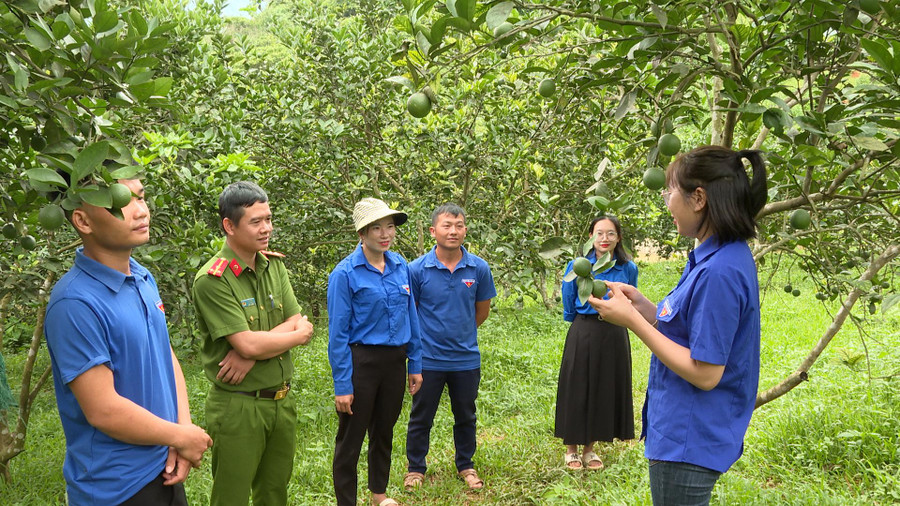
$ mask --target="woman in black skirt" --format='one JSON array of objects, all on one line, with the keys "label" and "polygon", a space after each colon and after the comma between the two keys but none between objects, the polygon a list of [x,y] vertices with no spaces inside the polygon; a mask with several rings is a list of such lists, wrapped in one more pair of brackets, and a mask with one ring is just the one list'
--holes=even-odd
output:
[{"label": "woman in black skirt", "polygon": [[[594,444],[599,441],[626,440],[634,438],[630,345],[626,329],[601,320],[593,307],[578,298],[575,280],[562,284],[562,299],[564,307],[564,320],[572,322],[567,335],[559,374],[555,422],[555,436],[561,438],[566,446],[565,466],[570,469],[601,469],[604,463],[594,451]],[[593,263],[602,255],[610,252],[616,263],[608,270],[593,274],[596,279],[623,282],[637,287],[638,269],[622,245],[622,230],[619,222],[614,216],[600,216],[591,221],[588,231],[593,240],[594,249],[586,256]],[[569,262],[566,273],[572,270],[574,262]],[[578,445],[583,445],[583,452],[578,453]]]}]

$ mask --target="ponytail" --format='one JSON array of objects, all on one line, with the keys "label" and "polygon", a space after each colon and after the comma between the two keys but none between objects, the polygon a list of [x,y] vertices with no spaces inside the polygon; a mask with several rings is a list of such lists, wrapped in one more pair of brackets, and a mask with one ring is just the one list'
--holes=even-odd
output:
[{"label": "ponytail", "polygon": [[754,217],[761,211],[767,200],[766,172],[761,152],[758,150],[742,150],[737,153],[739,158],[745,158],[750,162],[753,174],[750,183],[749,207],[748,208],[750,215]]}]

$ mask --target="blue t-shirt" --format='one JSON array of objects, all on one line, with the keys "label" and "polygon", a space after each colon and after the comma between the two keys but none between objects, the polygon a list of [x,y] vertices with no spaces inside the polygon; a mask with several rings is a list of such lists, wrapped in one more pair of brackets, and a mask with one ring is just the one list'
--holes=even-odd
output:
[{"label": "blue t-shirt", "polygon": [[79,248],[72,269],[64,275],[54,287],[46,310],[45,333],[51,360],[58,409],[66,439],[66,455],[63,469],[69,503],[75,505],[113,505],[128,499],[163,472],[168,450],[165,446],[127,444],[112,438],[90,425],[68,384],[86,371],[98,365],[105,365],[112,370],[116,392],[165,420],[177,423],[177,397],[171,351],[163,305],[154,279],[148,271],[134,260],[130,260],[130,277],[87,257]]},{"label": "blue t-shirt", "polygon": [[329,276],[327,292],[328,325],[329,331],[328,356],[332,371],[336,395],[348,395],[353,393],[351,344],[398,346],[407,345],[408,374],[420,374],[422,369],[421,356],[421,341],[415,301],[411,291],[407,262],[399,254],[389,251],[385,252],[385,267],[383,273],[367,262],[362,248],[359,244],[352,253],[339,262]]},{"label": "blue t-shirt", "polygon": [[477,328],[475,316],[475,303],[491,299],[497,295],[491,272],[487,262],[462,248],[462,258],[452,272],[438,260],[434,249],[410,263],[409,267],[412,290],[416,301],[422,337],[423,353],[423,369],[439,371],[460,371],[480,368],[480,354],[477,341]]},{"label": "blue t-shirt", "polygon": [[[579,301],[578,296],[578,290],[575,279],[567,282],[563,282],[561,288],[561,296],[563,304],[563,316],[565,321],[573,322],[576,314],[597,315],[597,311],[586,301]],[[605,271],[594,274],[594,278],[615,282],[622,282],[637,287],[638,277],[638,269],[634,261],[627,261],[623,263],[617,263]],[[592,249],[587,256],[593,265],[596,260],[596,251]],[[564,275],[569,273],[573,269],[574,260],[569,262],[565,270]]]},{"label": "blue t-shirt", "polygon": [[712,236],[690,253],[687,265],[676,287],[657,305],[658,330],[673,341],[690,349],[692,359],[726,367],[718,385],[710,391],[699,390],[652,356],[643,419],[646,458],[656,460],[690,463],[724,473],[742,454],[744,437],[754,408],[758,386],[760,361],[760,308],[757,270],[749,247],[743,240],[721,244]]}]

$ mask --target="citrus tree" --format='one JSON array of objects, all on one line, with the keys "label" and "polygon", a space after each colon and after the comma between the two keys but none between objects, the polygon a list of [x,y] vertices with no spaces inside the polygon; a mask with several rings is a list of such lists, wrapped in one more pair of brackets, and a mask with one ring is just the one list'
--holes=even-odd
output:
[{"label": "citrus tree", "polygon": [[[647,228],[657,243],[674,247],[674,236],[658,228],[662,206],[635,183],[643,179],[655,187],[659,176],[645,175],[648,168],[664,168],[674,155],[701,144],[718,144],[737,149],[762,149],[768,158],[769,202],[760,213],[760,238],[753,244],[757,261],[811,277],[819,288],[817,299],[842,299],[833,321],[807,359],[780,384],[759,395],[758,405],[773,400],[806,379],[808,370],[849,316],[855,323],[881,308],[888,311],[899,299],[893,286],[900,247],[897,234],[900,189],[897,94],[900,90],[900,11],[895,3],[874,0],[850,1],[664,2],[550,1],[402,0],[404,12],[395,22],[409,37],[402,72],[394,80],[407,79],[415,90],[433,93],[435,102],[451,104],[454,98],[435,91],[465,80],[496,87],[489,77],[500,69],[473,74],[465,70],[490,65],[516,75],[531,91],[551,102],[535,120],[552,132],[549,149],[564,149],[573,137],[594,144],[584,151],[598,168],[590,190],[605,187],[618,198],[606,199],[609,209]],[[563,240],[547,238],[543,251],[549,258],[566,250]],[[572,190],[563,184],[550,184],[548,194]],[[566,200],[557,200],[549,207],[566,206]]]},{"label": "citrus tree", "polygon": [[[42,341],[44,308],[51,286],[65,269],[78,240],[65,224],[64,212],[84,202],[106,207],[114,213],[132,198],[115,179],[136,176],[141,169],[132,156],[132,136],[136,125],[151,108],[163,104],[173,79],[157,75],[160,53],[166,46],[172,26],[129,6],[111,6],[104,0],[63,2],[50,0],[25,0],[0,4],[0,95],[0,210],[3,255],[0,265],[0,327],[8,349],[27,349],[18,396],[8,396],[0,408],[0,475],[8,477],[8,461],[23,450],[31,404],[51,373],[46,361],[36,371]],[[4,375],[0,387],[7,386]]]}]

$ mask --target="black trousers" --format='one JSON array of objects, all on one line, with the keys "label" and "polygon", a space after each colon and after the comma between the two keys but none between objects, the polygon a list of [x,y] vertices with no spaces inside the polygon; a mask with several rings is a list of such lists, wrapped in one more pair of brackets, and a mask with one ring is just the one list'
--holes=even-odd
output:
[{"label": "black trousers", "polygon": [[187,506],[187,501],[184,487],[182,483],[169,486],[163,484],[164,480],[160,475],[119,506]]},{"label": "black trousers", "polygon": [[406,347],[351,345],[353,364],[352,379],[354,391],[354,398],[351,407],[353,414],[339,413],[339,425],[335,443],[335,453],[333,463],[333,480],[338,506],[353,506],[357,504],[357,493],[358,481],[357,468],[363,441],[367,432],[369,437],[368,450],[368,488],[373,493],[385,493],[389,477],[393,434],[393,428],[401,411],[406,384]]}]

